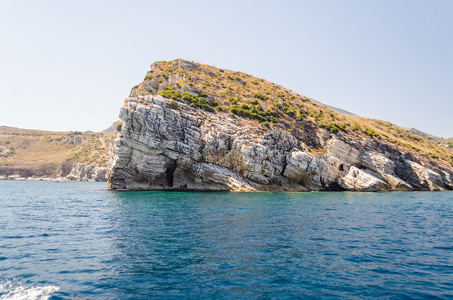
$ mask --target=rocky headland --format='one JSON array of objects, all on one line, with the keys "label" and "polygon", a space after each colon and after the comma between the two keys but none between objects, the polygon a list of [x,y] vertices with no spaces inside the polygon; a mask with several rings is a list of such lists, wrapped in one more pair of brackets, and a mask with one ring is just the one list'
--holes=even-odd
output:
[{"label": "rocky headland", "polygon": [[143,82],[134,88],[121,109],[117,132],[110,147],[110,157],[108,175],[108,187],[112,189],[143,190],[255,191],[316,191],[335,190],[358,191],[406,191],[425,190],[440,191],[453,189],[453,172],[451,152],[388,122],[345,115],[282,87],[244,73],[224,70],[179,59],[174,61],[153,63]]}]

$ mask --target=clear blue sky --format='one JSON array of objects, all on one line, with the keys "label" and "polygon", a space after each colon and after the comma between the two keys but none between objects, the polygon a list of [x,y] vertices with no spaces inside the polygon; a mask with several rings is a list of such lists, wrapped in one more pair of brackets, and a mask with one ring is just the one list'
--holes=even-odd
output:
[{"label": "clear blue sky", "polygon": [[153,61],[181,58],[248,73],[271,81],[327,104],[345,109],[362,116],[386,120],[401,126],[412,127],[443,137],[453,137],[453,0],[390,0],[368,1],[358,0],[262,1],[133,1],[90,1],[0,0],[0,125],[50,130],[102,130],[118,119],[118,112],[131,87],[141,82]]}]

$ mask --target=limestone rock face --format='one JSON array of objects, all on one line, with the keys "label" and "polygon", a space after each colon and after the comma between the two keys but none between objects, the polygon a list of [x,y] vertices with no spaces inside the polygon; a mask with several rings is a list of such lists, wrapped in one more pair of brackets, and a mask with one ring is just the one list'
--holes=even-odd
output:
[{"label": "limestone rock face", "polygon": [[[222,112],[213,113],[200,110],[182,103],[175,109],[170,107],[166,98],[150,95],[127,98],[120,112],[121,128],[111,145],[108,175],[108,186],[112,189],[143,190],[195,190],[218,191],[310,191],[333,190],[371,191],[422,190],[440,190],[453,189],[453,171],[448,167],[422,162],[411,153],[403,153],[395,147],[373,140],[341,133],[333,134],[308,122],[301,121],[300,127],[290,132],[277,126],[265,127],[256,121],[234,117]],[[92,173],[91,178],[103,177],[86,166],[80,166],[76,174]],[[179,67],[190,69],[197,65],[185,64]]]},{"label": "limestone rock face", "polygon": [[388,190],[391,188],[389,184],[367,172],[363,170],[361,170],[354,166],[352,166],[349,171],[347,175],[340,180],[341,184],[345,189],[355,191],[373,191]]},{"label": "limestone rock face", "polygon": [[80,163],[74,163],[73,167],[70,173],[65,177],[72,181],[107,181],[107,176],[106,176],[108,169],[104,167],[100,167],[96,165],[92,164]]}]

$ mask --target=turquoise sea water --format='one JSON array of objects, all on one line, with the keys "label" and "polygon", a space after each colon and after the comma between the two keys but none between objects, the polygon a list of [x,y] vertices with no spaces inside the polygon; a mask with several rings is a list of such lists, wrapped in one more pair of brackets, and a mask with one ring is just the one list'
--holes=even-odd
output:
[{"label": "turquoise sea water", "polygon": [[385,193],[198,193],[174,192],[118,192],[105,190],[105,183],[65,183],[0,181],[0,299],[122,299],[176,298],[193,299],[338,299],[388,298],[395,299],[453,299],[453,192]]}]

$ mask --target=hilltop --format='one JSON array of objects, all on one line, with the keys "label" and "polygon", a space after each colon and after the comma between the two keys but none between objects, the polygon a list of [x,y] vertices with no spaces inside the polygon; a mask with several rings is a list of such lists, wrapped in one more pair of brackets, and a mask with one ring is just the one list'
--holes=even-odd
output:
[{"label": "hilltop", "polygon": [[428,139],[414,134],[389,122],[343,114],[291,90],[248,74],[178,59],[170,62],[154,62],[141,83],[133,87],[120,112],[119,132],[114,145],[109,184],[111,188],[144,189],[246,190],[315,190],[338,189],[355,190],[450,189],[453,159],[451,149],[437,145]]},{"label": "hilltop", "polygon": [[[333,133],[343,132],[354,137],[369,137],[404,148],[408,147],[421,154],[424,159],[440,158],[453,164],[453,151],[439,146],[435,143],[412,132],[420,132],[415,129],[408,130],[385,121],[360,117],[347,112],[345,114],[335,111],[340,109],[326,106],[281,86],[242,72],[221,69],[214,67],[178,59],[170,62],[155,62],[140,84],[132,88],[130,97],[153,95],[159,95],[177,101],[190,101],[190,105],[209,111],[228,112],[237,116],[260,120],[266,126],[276,126],[289,130],[297,128],[298,122],[303,121],[312,123]],[[199,97],[194,98],[188,95],[206,96],[201,101]],[[425,137],[433,137],[427,133]]]}]

